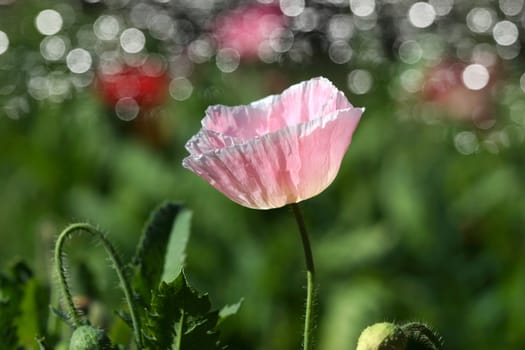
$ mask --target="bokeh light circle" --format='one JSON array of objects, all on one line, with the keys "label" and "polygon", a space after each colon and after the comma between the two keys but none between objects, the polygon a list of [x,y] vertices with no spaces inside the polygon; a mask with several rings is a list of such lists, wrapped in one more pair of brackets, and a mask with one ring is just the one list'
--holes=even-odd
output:
[{"label": "bokeh light circle", "polygon": [[433,7],[435,11],[438,16],[444,16],[450,13],[454,5],[454,1],[452,0],[429,0],[429,4]]},{"label": "bokeh light circle", "polygon": [[136,100],[132,98],[128,97],[123,97],[116,102],[115,107],[115,112],[118,118],[124,121],[130,121],[134,119],[138,116],[140,111],[140,107]]},{"label": "bokeh light circle", "polygon": [[423,52],[422,48],[417,41],[411,40],[407,40],[400,45],[398,50],[400,59],[405,63],[409,64],[413,64],[417,62],[422,58]]},{"label": "bokeh light circle", "polygon": [[494,27],[492,32],[495,41],[500,45],[504,46],[508,46],[513,44],[517,41],[519,33],[518,28],[512,21],[504,20],[497,23]]},{"label": "bokeh light circle", "polygon": [[353,50],[347,42],[340,40],[334,42],[330,45],[328,53],[330,58],[334,63],[341,64],[347,63],[351,59],[353,54]]},{"label": "bokeh light circle", "polygon": [[353,22],[351,17],[347,15],[334,15],[328,23],[328,33],[329,37],[333,40],[347,40],[351,38],[353,34],[354,30]]},{"label": "bokeh light circle", "polygon": [[473,32],[478,33],[483,33],[489,31],[493,24],[494,19],[493,18],[493,13],[489,9],[476,7],[476,8],[471,9],[467,15],[466,20],[467,25],[469,29]]},{"label": "bokeh light circle", "polygon": [[67,48],[65,39],[60,36],[49,36],[44,38],[40,45],[40,53],[46,60],[51,61],[55,61],[59,60],[63,57],[65,53]]},{"label": "bokeh light circle", "polygon": [[169,89],[170,96],[174,99],[178,101],[183,101],[189,98],[193,91],[193,85],[188,79],[183,77],[179,77],[174,79],[170,82]]},{"label": "bokeh light circle", "polygon": [[75,48],[69,52],[66,58],[66,63],[71,72],[79,74],[87,72],[91,68],[92,64],[92,58],[90,54],[87,50],[80,48]]},{"label": "bokeh light circle", "polygon": [[370,15],[374,13],[375,7],[375,0],[350,0],[350,8],[352,12],[353,13],[357,16],[361,17],[365,17]]},{"label": "bokeh light circle", "polygon": [[8,50],[9,46],[9,39],[6,33],[2,31],[0,31],[0,55],[4,53]]},{"label": "bokeh light circle", "polygon": [[285,29],[286,30],[276,29],[270,34],[269,41],[270,46],[275,52],[282,53],[289,51],[293,45],[294,41],[294,35],[292,31]]},{"label": "bokeh light circle", "polygon": [[123,50],[128,53],[139,53],[144,49],[146,41],[145,34],[144,36],[143,32],[136,28],[129,28],[124,30],[120,36],[120,44]]},{"label": "bokeh light circle", "polygon": [[293,25],[294,29],[304,32],[309,32],[313,30],[318,26],[319,22],[319,15],[317,11],[311,8],[305,8],[303,12],[299,15],[294,18]]},{"label": "bokeh light circle", "polygon": [[507,16],[515,16],[519,14],[523,9],[524,4],[524,0],[499,0],[499,6],[502,12]]},{"label": "bokeh light circle", "polygon": [[286,16],[293,17],[299,16],[304,10],[305,8],[305,1],[303,0],[280,0],[279,2],[281,10]]},{"label": "bokeh light circle", "polygon": [[400,78],[400,84],[404,90],[410,93],[415,93],[420,91],[424,77],[423,73],[417,69],[408,69],[401,73]]},{"label": "bokeh light circle", "polygon": [[63,21],[62,17],[59,12],[51,9],[47,9],[40,12],[37,16],[35,22],[36,27],[39,32],[45,35],[53,35],[57,33],[61,30],[63,25]]},{"label": "bokeh light circle", "polygon": [[479,144],[477,136],[473,132],[467,131],[462,131],[455,136],[454,141],[455,146],[459,153],[465,155],[469,155],[477,152],[479,148]]},{"label": "bokeh light circle", "polygon": [[218,50],[216,57],[216,64],[219,69],[220,70],[225,73],[230,73],[236,70],[240,63],[240,56],[237,50],[228,48]]},{"label": "bokeh light circle", "polygon": [[371,88],[373,84],[373,79],[371,74],[366,70],[360,69],[356,69],[348,74],[347,83],[349,90],[355,94],[359,95],[366,94]]},{"label": "bokeh light circle", "polygon": [[489,72],[486,67],[480,64],[473,64],[466,66],[462,73],[462,81],[466,87],[472,90],[480,90],[484,88],[488,84],[490,77]]},{"label": "bokeh light circle", "polygon": [[115,40],[120,32],[120,25],[119,21],[116,17],[109,15],[103,15],[98,18],[93,25],[93,30],[95,34],[99,39],[104,40]]},{"label": "bokeh light circle", "polygon": [[436,17],[436,13],[433,7],[429,4],[425,2],[416,2],[410,7],[409,12],[409,19],[412,25],[418,28],[424,28],[428,27],[433,24]]}]

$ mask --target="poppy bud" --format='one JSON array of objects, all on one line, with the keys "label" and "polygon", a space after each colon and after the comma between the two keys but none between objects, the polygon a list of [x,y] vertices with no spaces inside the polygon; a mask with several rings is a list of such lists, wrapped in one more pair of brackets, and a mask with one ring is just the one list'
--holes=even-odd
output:
[{"label": "poppy bud", "polygon": [[357,350],[405,350],[407,342],[407,337],[401,328],[394,324],[386,322],[381,323],[377,323],[366,328],[361,334],[358,341]]},{"label": "poppy bud", "polygon": [[70,342],[69,346],[69,350],[109,350],[113,349],[111,342],[103,330],[89,325],[85,325],[77,328],[73,333]]}]

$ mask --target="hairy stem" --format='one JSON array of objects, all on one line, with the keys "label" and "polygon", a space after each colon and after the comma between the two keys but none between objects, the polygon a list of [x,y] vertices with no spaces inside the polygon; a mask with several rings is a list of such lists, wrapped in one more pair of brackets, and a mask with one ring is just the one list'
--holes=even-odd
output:
[{"label": "hairy stem", "polygon": [[291,205],[298,227],[301,238],[304,252],[307,276],[307,293],[305,309],[305,318],[303,338],[303,349],[308,350],[312,349],[312,333],[314,313],[314,280],[315,270],[313,256],[309,239],[303,217],[298,204],[296,203],[291,204]]},{"label": "hairy stem", "polygon": [[101,242],[114,265],[117,275],[122,287],[130,312],[135,340],[138,348],[142,349],[142,343],[140,333],[140,321],[137,310],[134,305],[132,291],[129,283],[124,271],[124,266],[113,246],[105,236],[105,235],[91,225],[86,223],[77,223],[69,226],[60,234],[56,243],[54,256],[56,270],[59,280],[59,284],[66,301],[67,312],[71,315],[73,325],[76,328],[84,323],[74,305],[71,292],[66,278],[63,257],[63,248],[65,240],[76,231],[84,231],[93,236]]}]

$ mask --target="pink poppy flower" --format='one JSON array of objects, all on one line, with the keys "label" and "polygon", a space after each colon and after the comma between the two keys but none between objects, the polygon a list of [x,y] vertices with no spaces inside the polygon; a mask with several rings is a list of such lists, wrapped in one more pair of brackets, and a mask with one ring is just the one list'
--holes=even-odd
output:
[{"label": "pink poppy flower", "polygon": [[217,20],[213,31],[217,41],[219,48],[227,48],[236,50],[242,58],[253,59],[258,57],[259,50],[259,46],[267,41],[271,37],[279,37],[285,28],[286,20],[278,5],[248,4],[250,5],[243,5],[234,10],[229,12],[222,16]]},{"label": "pink poppy flower", "polygon": [[186,147],[190,155],[183,160],[183,166],[202,177],[218,190],[235,202],[246,207],[258,209],[278,208],[287,204],[299,202],[319,194],[331,184],[339,170],[342,161],[364,109],[354,108],[344,95],[328,79],[320,77],[291,86],[279,95],[272,95],[247,105],[231,107],[219,105],[209,107],[202,122],[202,129],[187,142]]}]

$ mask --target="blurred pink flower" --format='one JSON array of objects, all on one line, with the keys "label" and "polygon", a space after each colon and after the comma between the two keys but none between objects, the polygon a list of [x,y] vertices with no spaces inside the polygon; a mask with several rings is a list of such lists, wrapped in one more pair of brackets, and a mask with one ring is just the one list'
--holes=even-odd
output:
[{"label": "blurred pink flower", "polygon": [[422,93],[423,99],[429,102],[446,114],[460,121],[473,122],[480,122],[491,118],[493,114],[493,101],[491,90],[494,84],[497,73],[497,65],[489,66],[485,68],[490,77],[484,86],[478,89],[469,88],[463,81],[463,74],[469,65],[463,62],[452,59],[447,59],[430,68],[426,73]]},{"label": "blurred pink flower", "polygon": [[233,49],[237,51],[240,57],[248,59],[257,59],[260,46],[271,38],[279,38],[286,25],[286,19],[278,5],[250,4],[248,5],[243,5],[219,17],[215,24],[213,32],[220,49],[227,48]]},{"label": "blurred pink flower", "polygon": [[202,177],[218,190],[232,200],[243,206],[259,209],[270,209],[301,201],[317,195],[330,185],[338,172],[344,155],[351,142],[352,136],[363,112],[364,108],[354,108],[344,95],[328,79],[320,77],[291,86],[279,95],[272,95],[247,105],[231,107],[219,105],[208,107],[201,130],[187,142],[186,147],[190,154],[183,162],[183,166]]}]

